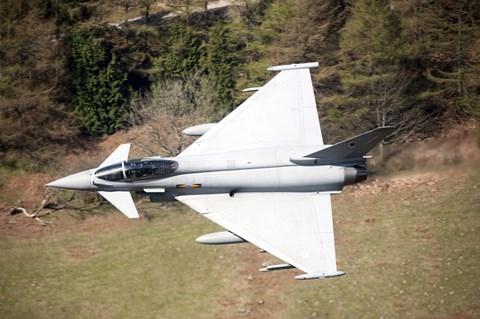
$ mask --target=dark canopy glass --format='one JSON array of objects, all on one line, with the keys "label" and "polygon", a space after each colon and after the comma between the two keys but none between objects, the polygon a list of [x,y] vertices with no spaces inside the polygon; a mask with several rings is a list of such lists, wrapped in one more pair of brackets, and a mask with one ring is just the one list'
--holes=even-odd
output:
[{"label": "dark canopy glass", "polygon": [[173,173],[178,167],[178,162],[170,160],[157,159],[159,160],[136,160],[126,161],[108,166],[100,169],[95,172],[95,177],[105,180],[112,181],[131,181],[144,180],[156,178]]}]

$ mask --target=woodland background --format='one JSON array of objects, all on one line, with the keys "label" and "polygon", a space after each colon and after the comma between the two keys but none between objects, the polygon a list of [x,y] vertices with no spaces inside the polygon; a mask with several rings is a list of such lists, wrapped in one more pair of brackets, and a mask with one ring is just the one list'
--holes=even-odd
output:
[{"label": "woodland background", "polygon": [[[267,1],[41,0],[1,0],[0,5],[0,213],[0,317],[7,318],[391,318],[480,318],[480,192],[480,130],[477,122],[480,116],[480,2],[463,0],[301,0]],[[57,190],[43,185],[63,176],[97,166],[121,143],[132,143],[131,158],[155,155],[174,156],[193,141],[180,133],[187,126],[217,121],[250,96],[241,89],[264,85],[274,74],[265,70],[272,65],[318,61],[321,68],[311,69],[324,140],[330,144],[381,125],[396,125],[398,129],[369,161],[369,180],[345,188],[341,195],[332,196],[337,266],[349,274],[335,279],[296,282],[293,278],[301,273],[295,269],[272,273],[257,272],[263,265],[284,263],[250,244],[213,247],[195,244],[195,237],[222,229],[179,203],[150,203],[143,197],[133,197],[142,218],[130,221],[95,193]]]},{"label": "woodland background", "polygon": [[[400,128],[386,143],[402,143],[431,137],[455,125],[475,122],[480,114],[480,2],[464,0],[357,0],[213,1],[97,0],[5,0],[0,3],[0,166],[39,171],[51,167],[73,149],[84,148],[101,138],[119,131],[131,131],[142,127],[135,141],[141,144],[163,131],[175,134],[181,129],[172,123],[185,122],[196,124],[219,120],[248,97],[241,89],[262,85],[274,75],[264,69],[272,65],[318,61],[321,67],[312,72],[324,138],[329,143],[379,126],[392,125]],[[161,145],[167,155],[174,155],[183,145]]]}]

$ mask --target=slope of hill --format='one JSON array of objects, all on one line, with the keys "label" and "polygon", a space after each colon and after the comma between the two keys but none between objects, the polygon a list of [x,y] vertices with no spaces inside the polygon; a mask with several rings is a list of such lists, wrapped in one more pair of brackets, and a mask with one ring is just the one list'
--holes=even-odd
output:
[{"label": "slope of hill", "polygon": [[315,0],[177,1],[34,0],[17,2],[10,0],[0,2],[0,126],[0,165],[23,168],[32,171],[45,171],[47,163],[58,163],[72,148],[91,142],[91,136],[101,136],[137,126],[146,120],[135,112],[146,105],[150,108],[164,108],[174,115],[181,115],[195,110],[209,121],[217,121],[247,97],[240,92],[243,88],[261,85],[272,75],[264,71],[270,65],[318,61],[321,67],[312,75],[325,135],[328,139],[340,139],[371,128],[387,125],[399,126],[395,136],[389,138],[388,143],[417,140],[431,136],[455,123],[464,123],[479,116],[479,2],[445,0],[430,2],[383,0],[333,1]]},{"label": "slope of hill", "polygon": [[[266,81],[266,65],[319,60],[321,67],[313,76],[324,135],[330,143],[356,131],[388,124],[400,126],[401,136],[388,142],[410,142],[451,130],[452,123],[464,123],[479,117],[479,2],[445,0],[430,2],[384,0],[332,1],[317,0],[245,1],[231,9],[191,16],[191,5],[199,6],[209,1],[173,1],[183,13],[179,19],[155,19],[172,10],[157,1],[50,0],[12,1],[0,2],[0,210],[7,212],[9,206],[20,205],[33,210],[45,196],[45,183],[63,175],[98,165],[119,143],[134,142],[132,156],[173,155],[192,141],[178,136],[181,128],[222,116],[244,99],[240,90]],[[261,265],[275,260],[249,245],[206,247],[194,243],[195,237],[218,228],[182,206],[139,203],[144,220],[128,221],[99,201],[98,196],[79,192],[55,192],[52,205],[68,205],[78,210],[62,210],[44,218],[54,224],[44,226],[22,215],[0,217],[0,317],[13,318],[129,318],[133,317],[160,318],[306,318],[393,317],[480,318],[479,196],[480,178],[478,170],[479,157],[477,121],[459,136],[442,136],[434,140],[407,144],[401,153],[396,145],[379,172],[388,172],[334,197],[338,266],[349,273],[344,278],[307,282],[294,282],[295,270],[266,274],[256,272]],[[112,110],[123,109],[109,128],[103,110],[107,106]],[[145,23],[132,22],[118,27],[108,24],[141,16]],[[87,133],[85,123],[88,118],[100,130]],[[108,136],[93,137],[85,135],[109,132],[128,127]]]},{"label": "slope of hill", "polygon": [[194,239],[199,235],[217,230],[216,226],[181,205],[140,203],[140,210],[147,217],[138,221],[128,221],[119,213],[96,214],[80,219],[68,213],[58,213],[53,226],[40,226],[21,216],[3,217],[0,232],[0,288],[0,315],[10,318],[89,318],[93,317],[114,318],[181,318],[186,317],[209,318],[370,318],[374,317],[395,318],[475,318],[480,316],[480,281],[478,234],[480,230],[480,176],[476,162],[465,162],[459,164],[437,165],[412,169],[373,178],[363,184],[347,188],[333,200],[337,248],[338,268],[348,272],[347,276],[335,279],[300,282],[295,281],[296,270],[262,274],[257,271],[263,264],[277,261],[267,254],[260,254],[254,246],[246,244],[214,247],[195,244]]}]

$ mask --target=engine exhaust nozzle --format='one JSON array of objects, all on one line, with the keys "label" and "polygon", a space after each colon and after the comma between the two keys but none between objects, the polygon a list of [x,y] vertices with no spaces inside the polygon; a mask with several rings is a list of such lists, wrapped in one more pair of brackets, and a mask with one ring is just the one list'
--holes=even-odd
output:
[{"label": "engine exhaust nozzle", "polygon": [[365,166],[357,166],[353,167],[348,167],[344,169],[345,174],[344,185],[351,185],[363,181],[367,179],[368,172]]}]

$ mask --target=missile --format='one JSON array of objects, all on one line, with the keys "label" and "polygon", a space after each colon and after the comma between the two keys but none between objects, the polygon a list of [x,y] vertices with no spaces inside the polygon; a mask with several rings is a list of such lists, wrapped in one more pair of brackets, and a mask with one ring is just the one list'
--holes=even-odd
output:
[{"label": "missile", "polygon": [[289,264],[279,264],[277,265],[269,265],[262,268],[258,270],[262,272],[266,272],[280,270],[295,268],[295,267]]}]

